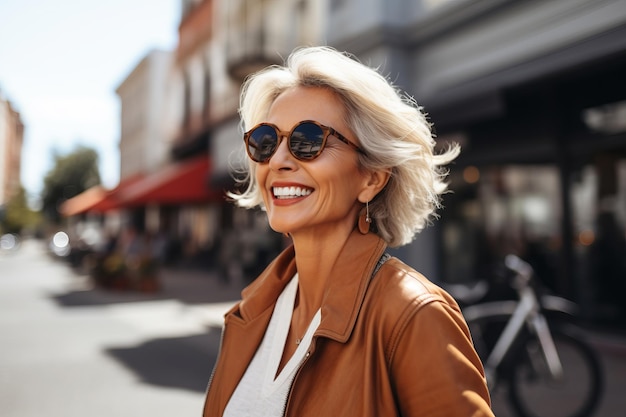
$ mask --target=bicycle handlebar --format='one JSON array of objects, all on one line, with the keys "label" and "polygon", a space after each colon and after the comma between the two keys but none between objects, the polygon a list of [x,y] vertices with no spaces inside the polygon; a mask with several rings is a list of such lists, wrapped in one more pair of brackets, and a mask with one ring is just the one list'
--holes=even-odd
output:
[{"label": "bicycle handlebar", "polygon": [[514,254],[510,254],[505,257],[505,266],[509,269],[516,273],[516,275],[524,281],[524,283],[528,283],[531,279],[533,275],[533,269],[530,264],[529,264]]}]

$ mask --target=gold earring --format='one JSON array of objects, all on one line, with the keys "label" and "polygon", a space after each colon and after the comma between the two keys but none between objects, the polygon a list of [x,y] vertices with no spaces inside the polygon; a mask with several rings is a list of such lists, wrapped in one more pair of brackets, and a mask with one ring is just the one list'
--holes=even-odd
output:
[{"label": "gold earring", "polygon": [[358,223],[358,228],[360,233],[364,235],[368,233],[370,228],[370,224],[372,223],[372,220],[369,213],[369,203],[367,200],[366,205],[366,211],[359,216]]}]

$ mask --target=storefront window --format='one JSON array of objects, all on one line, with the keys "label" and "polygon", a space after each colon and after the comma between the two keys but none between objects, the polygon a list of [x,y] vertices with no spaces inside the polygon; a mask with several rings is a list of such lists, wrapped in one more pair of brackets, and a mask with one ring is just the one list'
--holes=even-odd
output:
[{"label": "storefront window", "polygon": [[574,230],[576,255],[579,265],[577,278],[581,285],[582,302],[588,314],[597,321],[613,322],[626,320],[626,309],[623,302],[623,295],[626,291],[626,160],[615,153],[598,154],[592,162],[584,167],[581,172],[580,181],[572,185],[572,196],[575,215]]},{"label": "storefront window", "polygon": [[453,193],[448,195],[444,201],[446,206],[443,222],[443,243],[445,254],[444,274],[446,282],[461,283],[491,278],[495,266],[507,253],[514,253],[533,261],[541,271],[542,276],[549,284],[552,279],[555,254],[560,245],[560,220],[559,178],[557,168],[549,165],[508,165],[504,166],[478,167],[470,166],[451,176]]},{"label": "storefront window", "polygon": [[444,197],[445,207],[441,221],[443,255],[442,270],[444,282],[458,284],[475,282],[479,280],[493,281],[499,265],[506,254],[514,253],[531,263],[539,279],[550,289],[558,293],[563,283],[559,281],[562,270],[564,243],[570,244],[573,249],[570,276],[566,277],[587,317],[602,321],[626,320],[626,309],[621,299],[626,290],[626,158],[618,152],[607,152],[590,155],[588,163],[577,166],[568,177],[570,202],[572,242],[562,242],[563,214],[560,172],[554,164],[509,165],[476,167],[471,166],[452,172],[450,179],[451,192]]}]

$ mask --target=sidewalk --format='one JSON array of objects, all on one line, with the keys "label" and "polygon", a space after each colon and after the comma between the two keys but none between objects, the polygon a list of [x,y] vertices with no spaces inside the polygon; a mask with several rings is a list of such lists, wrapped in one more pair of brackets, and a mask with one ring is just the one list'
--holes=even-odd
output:
[{"label": "sidewalk", "polygon": [[41,241],[27,241],[16,251],[0,257],[0,331],[3,336],[0,360],[0,412],[1,417],[33,417],[45,414],[67,417],[141,416],[148,415],[155,417],[198,415],[201,411],[207,382],[217,355],[224,313],[238,298],[239,288],[234,285],[222,285],[216,276],[200,271],[185,270],[163,271],[163,292],[151,293],[106,290],[96,287],[86,273],[72,269],[65,260],[52,258]]},{"label": "sidewalk", "polygon": [[626,335],[623,330],[607,328],[601,329],[586,328],[585,330],[590,344],[601,353],[605,353],[620,356],[626,359]]},{"label": "sidewalk", "polygon": [[160,277],[162,285],[161,294],[169,298],[174,298],[186,303],[194,304],[217,303],[239,300],[241,291],[248,284],[240,282],[227,282],[214,271],[189,268],[179,268],[169,267],[161,270]]},{"label": "sidewalk", "polygon": [[184,310],[207,328],[219,329],[223,326],[224,315],[241,297],[241,290],[248,284],[240,280],[228,282],[213,271],[198,268],[178,267],[168,267],[159,270],[159,279],[160,289],[155,292],[144,292],[133,290],[119,290],[102,288],[95,285],[89,274],[74,270],[73,286],[67,291],[54,297],[58,304],[65,307],[76,307],[130,305],[148,305],[152,302],[162,302],[167,301],[180,306],[184,306]]},{"label": "sidewalk", "polygon": [[160,270],[158,276],[160,288],[157,292],[144,292],[133,290],[120,290],[103,288],[96,286],[90,276],[86,273],[74,270],[75,278],[75,291],[63,295],[57,301],[66,306],[75,306],[98,305],[164,300],[175,300],[188,305],[215,304],[232,304],[240,299],[240,293],[246,284],[239,282],[226,282],[213,271],[196,268],[184,268],[168,267]]}]

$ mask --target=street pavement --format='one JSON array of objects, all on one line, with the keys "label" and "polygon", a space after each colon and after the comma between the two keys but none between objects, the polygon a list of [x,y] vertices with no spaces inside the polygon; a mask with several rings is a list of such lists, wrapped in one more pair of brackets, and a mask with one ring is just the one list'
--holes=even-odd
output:
[{"label": "street pavement", "polygon": [[0,417],[31,417],[44,415],[53,417],[172,416],[201,416],[205,388],[218,350],[222,315],[238,297],[239,290],[236,285],[226,286],[211,274],[185,271],[165,271],[162,293],[145,294],[103,291],[92,287],[88,278],[72,270],[67,263],[47,255],[42,241],[24,241],[17,251],[0,253]]},{"label": "street pavement", "polygon": [[[238,299],[243,282],[226,283],[209,271],[177,269],[164,269],[161,275],[163,290],[154,294],[107,291],[93,287],[89,278],[66,263],[47,254],[42,241],[28,240],[15,252],[0,252],[0,417],[31,417],[44,415],[56,417],[113,417],[122,416],[179,417],[200,415],[204,397],[204,391],[217,354],[223,313]],[[597,417],[623,417],[626,409],[626,338],[612,332],[590,332],[590,339],[600,353],[606,376],[606,389]],[[513,416],[502,392],[494,396],[494,411],[498,417]]]}]

